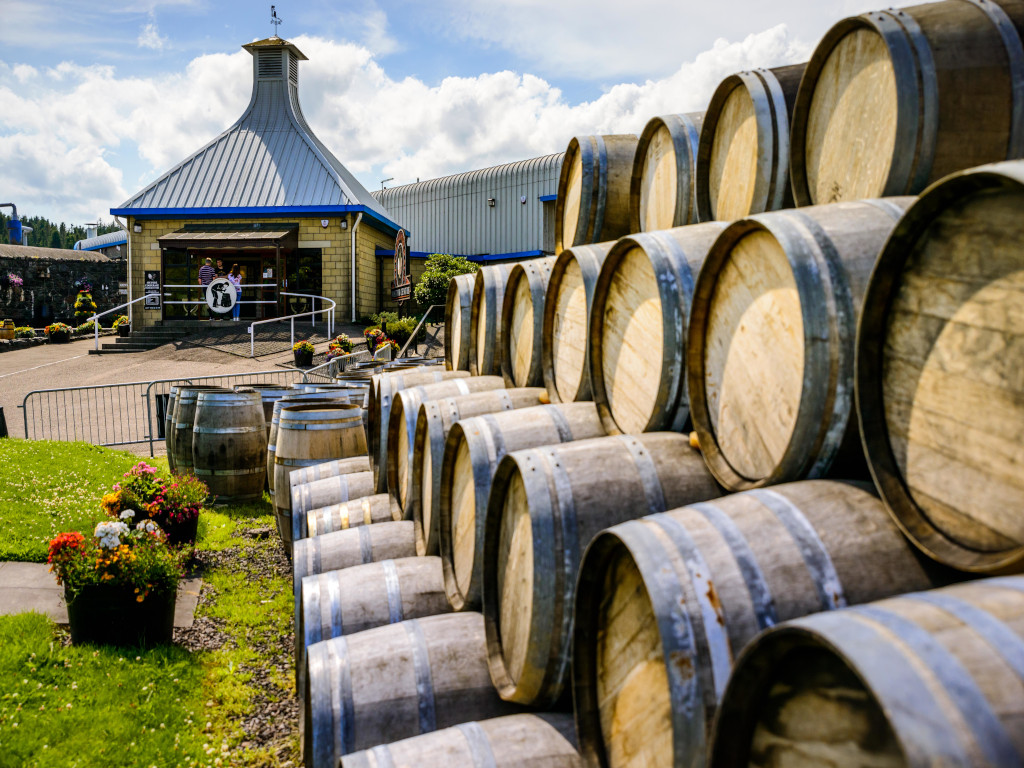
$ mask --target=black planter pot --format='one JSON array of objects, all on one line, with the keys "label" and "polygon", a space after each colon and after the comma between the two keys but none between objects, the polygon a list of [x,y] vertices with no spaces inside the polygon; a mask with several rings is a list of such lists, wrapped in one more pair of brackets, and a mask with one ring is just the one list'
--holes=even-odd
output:
[{"label": "black planter pot", "polygon": [[131,332],[130,325],[126,324],[121,325],[117,326],[117,335],[120,337],[129,337]]},{"label": "black planter pot", "polygon": [[64,331],[57,331],[49,334],[47,338],[50,344],[61,344],[70,343],[73,333]]},{"label": "black planter pot", "polygon": [[312,366],[313,352],[294,351],[294,359],[296,367],[308,367]]},{"label": "black planter pot", "polygon": [[163,595],[151,594],[139,603],[132,589],[118,585],[97,584],[85,586],[71,601],[65,589],[72,644],[89,643],[120,646],[151,646],[170,643],[172,639],[176,591]]},{"label": "black planter pot", "polygon": [[190,520],[178,523],[172,522],[166,522],[160,525],[167,536],[169,544],[176,546],[195,543],[197,536],[199,518],[197,516]]}]

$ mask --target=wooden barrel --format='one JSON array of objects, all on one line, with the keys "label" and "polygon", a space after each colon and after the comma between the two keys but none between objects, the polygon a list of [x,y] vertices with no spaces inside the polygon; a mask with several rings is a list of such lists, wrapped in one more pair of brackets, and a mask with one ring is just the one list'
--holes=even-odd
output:
[{"label": "wooden barrel", "polygon": [[439,517],[441,470],[445,442],[452,426],[459,420],[486,414],[542,405],[545,390],[541,388],[517,388],[496,390],[440,399],[424,403],[419,410],[413,442],[411,491],[410,496],[411,518],[415,522],[417,554],[432,555],[439,553]]},{"label": "wooden barrel", "polygon": [[854,341],[868,275],[884,243],[912,198],[896,198],[812,207],[757,215],[733,224],[715,241],[695,285],[687,345],[687,370],[691,419],[708,466],[725,488],[736,491],[788,481],[827,476],[846,478],[867,477],[853,411]]},{"label": "wooden barrel", "polygon": [[306,513],[306,538],[359,526],[391,521],[395,519],[392,514],[389,494],[374,494],[323,507],[311,509]]},{"label": "wooden barrel", "polygon": [[389,422],[386,456],[381,458],[387,473],[387,487],[398,508],[406,518],[411,518],[412,510],[408,503],[411,497],[413,442],[419,410],[422,403],[446,397],[503,389],[505,384],[499,376],[479,376],[463,379],[456,379],[407,388],[395,394]]},{"label": "wooden barrel", "polygon": [[469,378],[470,372],[460,370],[444,371],[440,370],[428,371],[415,370],[411,372],[380,373],[373,377],[369,394],[367,440],[372,470],[377,484],[376,492],[385,492],[387,488],[387,472],[382,470],[380,464],[387,455],[387,436],[390,418],[390,413],[394,397],[398,392],[405,388],[458,378]]},{"label": "wooden barrel", "polygon": [[271,384],[258,384],[240,384],[233,387],[235,391],[243,389],[252,389],[259,392],[265,417],[266,436],[269,437],[275,401],[295,394],[299,391],[291,385]]},{"label": "wooden barrel", "polygon": [[262,499],[266,476],[266,430],[263,406],[259,392],[252,390],[225,391],[205,390],[199,392],[195,411],[192,449],[194,474],[207,485],[210,493],[222,502],[236,502]]},{"label": "wooden barrel", "polygon": [[446,300],[444,325],[445,333],[445,362],[447,370],[469,370],[469,362],[471,338],[471,312],[473,291],[475,283],[475,272],[456,276],[450,281]]},{"label": "wooden barrel", "polygon": [[1020,571],[1024,564],[1024,389],[1024,295],[1019,289],[1024,259],[1019,247],[1019,208],[1024,199],[1024,161],[995,164],[956,175],[932,187],[905,215],[886,244],[868,284],[857,344],[856,385],[857,407],[867,460],[883,499],[906,534],[932,557],[962,570],[990,573]]},{"label": "wooden barrel", "polygon": [[506,453],[522,449],[602,436],[605,434],[593,402],[581,402],[531,407],[511,412],[494,413],[458,421],[451,429],[445,444],[441,467],[439,518],[439,547],[445,572],[445,587],[454,610],[470,610],[480,606],[484,529],[491,484],[497,465]]},{"label": "wooden barrel", "polygon": [[547,708],[558,702],[569,681],[574,597],[581,555],[589,543],[602,529],[637,517],[720,496],[722,492],[685,435],[667,432],[630,436],[612,436],[507,453],[495,472],[487,513],[483,557],[483,600],[491,678],[503,699]]},{"label": "wooden barrel", "polygon": [[176,474],[194,474],[192,447],[195,410],[199,392],[207,390],[229,392],[228,388],[206,385],[179,385],[174,414],[173,445],[173,450],[175,469]]},{"label": "wooden barrel", "polygon": [[384,560],[411,557],[415,556],[414,532],[411,521],[394,521],[340,530],[295,541],[293,557],[293,587],[296,597],[303,578],[308,576]]},{"label": "wooden barrel", "polygon": [[556,403],[591,400],[591,383],[588,344],[589,325],[595,285],[602,265],[614,241],[595,244],[575,246],[560,253],[553,267],[544,304],[542,355],[542,374],[551,402]]},{"label": "wooden barrel", "polygon": [[454,765],[480,768],[583,768],[585,764],[576,752],[572,718],[567,714],[542,713],[514,715],[464,723],[430,733],[379,746],[342,757],[340,768],[380,768],[384,766],[443,766]]},{"label": "wooden barrel", "polygon": [[510,714],[519,708],[500,700],[490,683],[487,671],[482,618],[476,612],[415,619],[321,642],[307,648],[307,688],[305,698],[304,764],[308,768],[336,768],[342,755],[474,719]]},{"label": "wooden barrel", "polygon": [[500,351],[504,330],[501,325],[501,318],[506,282],[514,264],[508,263],[481,268],[476,274],[471,306],[471,320],[469,363],[469,371],[475,375],[501,375],[501,358]]},{"label": "wooden barrel", "polygon": [[790,122],[797,91],[806,63],[768,69],[756,69],[731,75],[719,84],[705,113],[697,155],[696,199],[700,221],[731,221],[755,213],[793,207],[793,199],[789,184]]},{"label": "wooden barrel", "polygon": [[620,524],[601,533],[587,549],[580,569],[575,609],[573,686],[582,751],[594,765],[704,765],[705,739],[735,658],[760,630],[791,618],[932,586],[945,575],[916,554],[889,519],[870,486],[816,479],[745,492]]},{"label": "wooden barrel", "polygon": [[633,165],[630,187],[630,233],[636,233],[663,230],[699,222],[696,199],[696,161],[700,134],[704,112],[655,116],[645,126],[639,138]]},{"label": "wooden barrel", "polygon": [[307,647],[321,641],[411,619],[451,612],[444,591],[441,565],[438,557],[406,557],[384,560],[304,577],[299,587],[295,610],[296,687],[301,700],[305,686],[305,652]]},{"label": "wooden barrel", "polygon": [[791,164],[793,194],[798,205],[823,204],[840,201],[919,193],[931,183],[955,171],[996,161],[1024,157],[1024,48],[1020,39],[1024,24],[1024,5],[1018,0],[958,2],[948,1],[867,13],[838,22],[821,40],[809,61],[797,95],[793,116]]},{"label": "wooden barrel", "polygon": [[271,497],[275,496],[274,461],[276,454],[276,443],[280,417],[280,412],[282,408],[289,405],[306,404],[331,404],[347,402],[347,397],[331,397],[322,393],[312,392],[298,392],[288,397],[279,399],[273,405],[270,430],[268,436],[267,471],[268,485]]},{"label": "wooden barrel", "polygon": [[368,456],[357,456],[348,458],[325,462],[292,471],[289,477],[290,486],[294,486],[347,474],[370,471],[370,464]]},{"label": "wooden barrel", "polygon": [[304,538],[308,535],[306,527],[306,516],[309,511],[323,508],[365,497],[375,495],[372,473],[367,471],[351,473],[291,486],[290,508],[294,528],[295,538]]},{"label": "wooden barrel", "polygon": [[370,387],[370,381],[361,381],[359,382],[342,382],[327,384],[320,384],[312,390],[317,393],[340,397],[346,397],[348,401],[361,407],[366,408],[368,404],[368,395]]},{"label": "wooden barrel", "polygon": [[588,340],[592,393],[607,431],[612,434],[684,429],[689,413],[685,387],[686,359],[686,332],[694,281],[711,246],[726,225],[717,221],[657,232],[641,233],[621,239],[608,252],[595,285]]},{"label": "wooden barrel", "polygon": [[631,175],[638,141],[636,135],[577,136],[571,139],[561,165],[555,211],[555,255],[570,247],[613,240],[629,233]]},{"label": "wooden barrel", "polygon": [[[275,513],[286,550],[291,551],[293,501],[296,491],[288,481],[291,470],[315,465],[327,461],[357,456],[366,454],[365,434],[362,422],[362,408],[351,404],[329,403],[286,405],[281,409],[275,446]],[[307,508],[299,510],[301,520],[305,520],[301,515]]]},{"label": "wooden barrel", "polygon": [[543,383],[541,360],[544,302],[547,287],[555,257],[550,257],[521,262],[514,265],[508,277],[501,313],[501,345],[499,350],[501,372],[508,387],[538,386]]},{"label": "wooden barrel", "polygon": [[1024,752],[1020,714],[1024,709],[1024,578],[1004,577],[900,596],[867,605],[789,621],[759,636],[738,661],[724,696],[713,736],[709,765],[719,767],[785,765],[803,755],[814,755],[820,765],[923,766],[1020,766]]},{"label": "wooden barrel", "polygon": [[168,463],[169,471],[174,475],[175,469],[173,448],[175,423],[174,418],[174,410],[176,403],[178,392],[178,386],[171,386],[169,389],[169,394],[164,416],[164,437],[166,456]]}]

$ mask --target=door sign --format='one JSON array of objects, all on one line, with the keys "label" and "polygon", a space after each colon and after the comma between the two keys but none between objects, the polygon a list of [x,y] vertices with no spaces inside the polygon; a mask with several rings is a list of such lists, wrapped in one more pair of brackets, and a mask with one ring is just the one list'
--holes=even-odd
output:
[{"label": "door sign", "polygon": [[216,278],[206,286],[206,302],[211,311],[222,313],[230,312],[238,300],[238,290],[227,278]]}]

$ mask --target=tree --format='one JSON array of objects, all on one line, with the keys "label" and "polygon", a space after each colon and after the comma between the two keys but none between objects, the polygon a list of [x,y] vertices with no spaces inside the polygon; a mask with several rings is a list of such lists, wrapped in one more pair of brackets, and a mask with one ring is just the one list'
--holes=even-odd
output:
[{"label": "tree", "polygon": [[476,273],[479,267],[464,257],[445,254],[432,254],[426,261],[425,270],[416,284],[413,292],[416,302],[424,309],[435,304],[445,304],[451,279],[459,275]]},{"label": "tree", "polygon": [[63,243],[60,231],[55,228],[52,232],[49,243],[49,247],[52,248],[63,249]]}]

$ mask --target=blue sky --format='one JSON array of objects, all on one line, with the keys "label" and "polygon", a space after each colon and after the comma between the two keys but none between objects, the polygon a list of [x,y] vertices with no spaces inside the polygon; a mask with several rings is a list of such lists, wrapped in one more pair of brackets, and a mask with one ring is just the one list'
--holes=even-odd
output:
[{"label": "blue sky", "polygon": [[[303,63],[300,95],[306,115],[319,136],[368,188],[389,176],[402,183],[562,150],[575,133],[637,132],[656,114],[702,110],[718,81],[737,69],[805,61],[820,35],[842,17],[879,6],[867,0],[778,0],[772,3],[726,0],[716,2],[573,0],[434,0],[428,3],[409,0],[287,0],[277,3],[281,36],[297,43],[311,60]],[[102,4],[75,0],[0,0],[0,198],[15,200],[22,212],[80,224],[101,215],[231,125],[247,103],[251,85],[249,61],[240,44],[271,35],[270,3],[202,0],[108,0]]]}]

